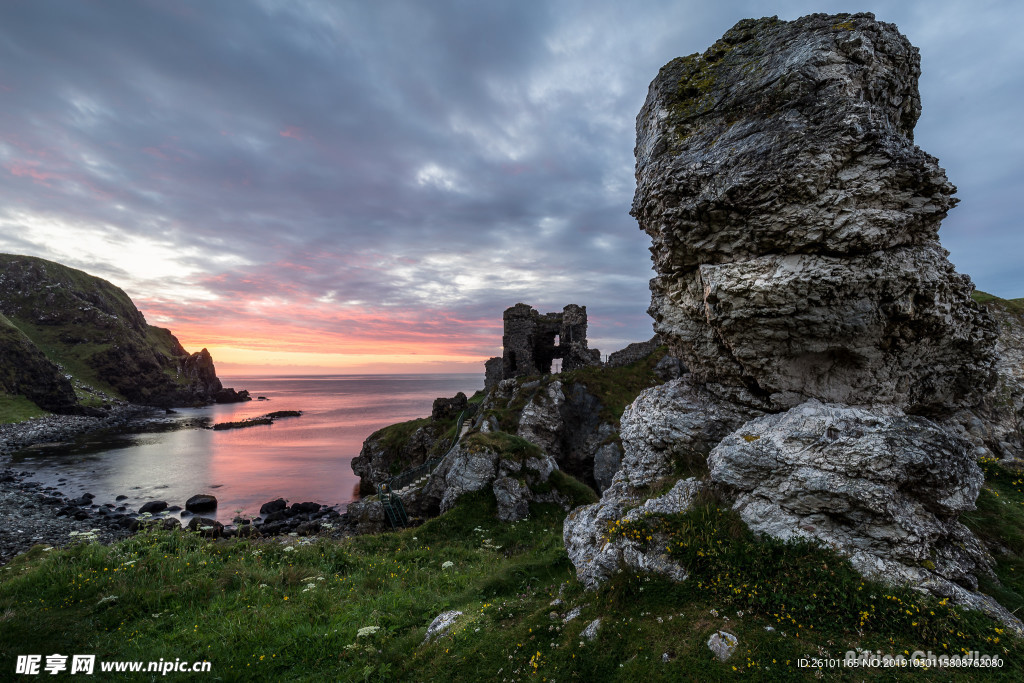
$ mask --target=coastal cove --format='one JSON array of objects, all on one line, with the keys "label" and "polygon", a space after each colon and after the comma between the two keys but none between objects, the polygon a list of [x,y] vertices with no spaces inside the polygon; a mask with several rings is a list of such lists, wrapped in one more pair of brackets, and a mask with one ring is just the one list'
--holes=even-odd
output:
[{"label": "coastal cove", "polygon": [[[176,409],[172,414],[144,418],[114,432],[88,435],[71,444],[25,451],[5,458],[4,465],[32,474],[25,479],[56,488],[72,498],[91,492],[97,504],[114,503],[117,496],[128,496],[116,504],[135,510],[148,501],[159,500],[182,507],[188,498],[199,493],[212,493],[220,501],[215,513],[204,514],[228,525],[236,515],[255,516],[264,502],[281,497],[293,502],[311,501],[343,510],[358,494],[358,479],[349,466],[367,436],[383,426],[429,415],[433,399],[462,391],[470,395],[484,384],[480,374],[403,374],[399,375],[345,375],[231,377],[228,382],[269,400]],[[302,417],[282,418],[271,424],[219,432],[199,426],[241,420],[280,410],[302,410]]]}]

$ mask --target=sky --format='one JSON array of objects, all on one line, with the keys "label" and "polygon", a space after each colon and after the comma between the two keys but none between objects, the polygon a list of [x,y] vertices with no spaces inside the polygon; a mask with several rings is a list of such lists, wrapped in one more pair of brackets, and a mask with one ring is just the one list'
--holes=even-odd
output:
[{"label": "sky", "polygon": [[649,315],[650,241],[628,214],[634,190],[635,117],[660,66],[676,57],[703,51],[740,19],[773,15],[789,20],[813,12],[869,12],[896,25],[922,52],[922,112],[914,142],[941,161],[961,200],[939,232],[952,261],[983,290],[1007,298],[1024,297],[1024,239],[1018,206],[1024,163],[1021,117],[1024,98],[1024,2],[807,2],[393,1],[252,0],[245,2],[3,0],[0,11],[0,251],[48,258],[110,280],[128,293],[152,324],[170,328],[189,351],[209,348],[221,374],[388,372],[482,372],[484,359],[501,353],[502,310],[521,301],[548,313],[574,302],[588,309],[590,347],[608,353],[653,334]]}]

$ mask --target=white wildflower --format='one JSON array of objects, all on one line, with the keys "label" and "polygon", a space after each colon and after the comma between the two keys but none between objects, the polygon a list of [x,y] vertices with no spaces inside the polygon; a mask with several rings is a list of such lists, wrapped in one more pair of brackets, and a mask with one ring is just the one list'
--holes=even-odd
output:
[{"label": "white wildflower", "polygon": [[371,636],[375,634],[380,630],[380,626],[369,626],[358,629],[357,633],[357,637],[362,637]]},{"label": "white wildflower", "polygon": [[447,561],[443,563],[441,569],[446,570],[454,567],[454,563],[451,561]]}]

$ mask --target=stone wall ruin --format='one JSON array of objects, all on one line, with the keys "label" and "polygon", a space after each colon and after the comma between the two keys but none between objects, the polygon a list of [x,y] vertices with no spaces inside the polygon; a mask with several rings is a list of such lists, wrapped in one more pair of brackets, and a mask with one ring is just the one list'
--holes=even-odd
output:
[{"label": "stone wall ruin", "polygon": [[561,371],[570,371],[577,368],[601,364],[600,350],[587,348],[587,318],[586,307],[573,304],[566,305],[561,313],[555,312],[542,314],[527,304],[519,303],[504,311],[503,355],[501,361],[499,377],[497,358],[490,359],[486,365],[486,385],[488,389],[500,380],[524,376],[550,374],[554,358],[562,360]]}]

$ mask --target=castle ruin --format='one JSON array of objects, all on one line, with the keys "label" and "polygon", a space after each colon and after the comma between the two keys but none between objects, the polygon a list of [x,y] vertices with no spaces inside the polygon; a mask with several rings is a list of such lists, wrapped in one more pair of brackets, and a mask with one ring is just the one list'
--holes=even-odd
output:
[{"label": "castle ruin", "polygon": [[586,366],[602,364],[599,350],[587,348],[587,320],[586,307],[573,304],[566,305],[561,313],[554,312],[543,315],[527,304],[519,303],[504,311],[503,356],[489,359],[485,367],[485,385],[488,389],[504,379],[523,376],[550,374],[554,358],[561,359],[563,372]]}]

